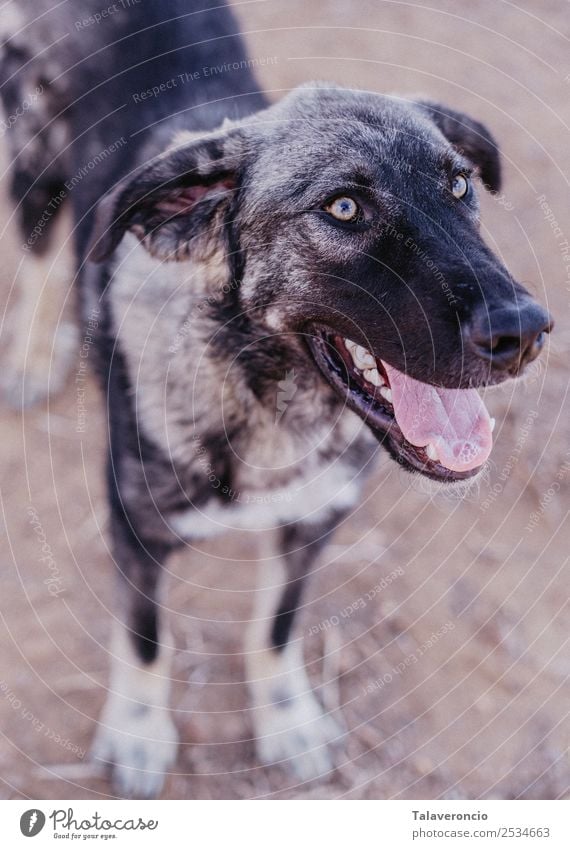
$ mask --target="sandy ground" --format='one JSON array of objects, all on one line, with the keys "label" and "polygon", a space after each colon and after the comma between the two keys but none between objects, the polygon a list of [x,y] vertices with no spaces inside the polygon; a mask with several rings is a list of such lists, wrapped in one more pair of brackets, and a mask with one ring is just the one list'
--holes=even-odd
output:
[{"label": "sandy ground", "polygon": [[[569,705],[568,502],[570,475],[568,376],[570,274],[562,257],[562,242],[568,236],[567,131],[570,80],[567,4],[561,0],[457,3],[433,0],[429,3],[270,0],[236,5],[253,57],[267,58],[259,76],[275,98],[306,79],[323,78],[380,92],[423,92],[487,121],[500,141],[506,158],[504,196],[483,201],[484,236],[520,279],[554,312],[558,323],[549,350],[522,386],[509,386],[486,397],[499,426],[489,476],[479,492],[462,501],[431,497],[387,460],[381,462],[360,509],[340,531],[308,594],[302,623],[311,678],[326,706],[341,715],[348,732],[341,745],[338,769],[325,780],[301,786],[282,768],[263,769],[255,762],[239,646],[254,587],[254,548],[231,536],[175,558],[168,604],[177,647],[174,694],[177,722],[184,744],[164,795],[168,798],[556,798],[569,796]],[[0,711],[0,795],[10,798],[103,798],[112,794],[106,779],[94,773],[86,755],[105,694],[108,637],[113,606],[112,568],[105,539],[106,511],[102,482],[105,424],[96,386],[87,386],[87,433],[76,433],[77,399],[73,376],[62,395],[24,415],[2,410],[2,527]],[[8,238],[3,244],[4,293],[8,296],[15,256]],[[543,193],[565,233],[553,231],[536,198]],[[54,561],[41,561],[43,541],[49,545]]]}]

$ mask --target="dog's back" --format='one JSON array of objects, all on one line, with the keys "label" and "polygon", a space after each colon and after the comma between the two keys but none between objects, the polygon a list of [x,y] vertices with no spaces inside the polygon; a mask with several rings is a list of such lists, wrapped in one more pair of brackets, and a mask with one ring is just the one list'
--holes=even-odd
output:
[{"label": "dog's back", "polygon": [[75,236],[79,257],[83,257],[91,224],[91,213],[97,201],[116,181],[133,169],[140,160],[163,148],[176,128],[207,131],[219,125],[225,117],[240,118],[266,105],[257,83],[233,14],[216,0],[163,0],[159,3],[144,3],[140,0],[120,0],[103,8],[98,0],[80,0],[73,4],[73,18],[67,4],[54,11],[49,0],[24,0],[15,5],[4,26],[0,78],[5,114],[9,117],[19,112],[18,106],[31,97],[31,103],[10,128],[7,138],[15,166],[12,191],[21,205],[24,228],[32,230],[56,192],[62,191],[72,198],[77,225]]}]

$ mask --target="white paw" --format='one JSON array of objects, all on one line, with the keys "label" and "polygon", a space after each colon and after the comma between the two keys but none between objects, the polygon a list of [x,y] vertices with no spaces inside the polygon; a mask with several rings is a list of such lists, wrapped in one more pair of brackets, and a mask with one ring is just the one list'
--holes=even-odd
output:
[{"label": "white paw", "polygon": [[255,708],[253,714],[257,741],[256,746],[259,759],[265,764],[278,764],[290,768],[300,780],[305,781],[317,778],[325,778],[334,768],[331,746],[339,741],[343,733],[342,729],[332,717],[323,712],[315,697],[308,692],[289,700]]},{"label": "white paw", "polygon": [[97,730],[91,754],[94,759],[112,765],[112,787],[117,794],[127,798],[154,798],[161,792],[168,769],[175,763],[178,741],[178,734],[167,708],[151,707],[126,702],[118,698],[111,698],[106,705]]}]

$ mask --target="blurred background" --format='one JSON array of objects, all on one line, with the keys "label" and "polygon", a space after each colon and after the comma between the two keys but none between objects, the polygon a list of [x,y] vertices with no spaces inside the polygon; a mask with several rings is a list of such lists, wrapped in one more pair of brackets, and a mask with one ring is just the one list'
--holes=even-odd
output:
[{"label": "blurred background", "polygon": [[[171,798],[567,798],[569,794],[569,552],[570,431],[568,393],[570,275],[568,203],[568,138],[570,67],[568,4],[562,0],[400,2],[396,0],[257,0],[233,4],[261,82],[274,100],[305,80],[322,79],[379,92],[421,93],[472,115],[490,126],[503,151],[504,191],[497,197],[482,197],[483,236],[516,276],[550,309],[558,322],[548,348],[521,385],[510,384],[485,396],[491,414],[497,417],[496,443],[487,480],[465,500],[429,495],[423,486],[383,458],[359,509],[338,535],[309,587],[301,623],[311,679],[326,707],[340,710],[347,728],[336,772],[323,781],[300,785],[281,767],[261,768],[255,758],[239,649],[255,583],[255,549],[237,536],[224,538],[179,554],[172,562],[172,580],[167,603],[177,647],[173,707],[184,745],[164,795]],[[103,480],[106,427],[102,401],[93,380],[85,385],[86,431],[77,433],[77,388],[73,371],[63,394],[23,413],[1,409],[3,569],[0,575],[0,796],[8,798],[99,798],[111,796],[110,786],[88,761],[89,746],[107,685],[107,643],[114,600],[113,570],[105,535],[107,519]],[[2,296],[8,303],[17,257],[9,229],[2,241]]]}]

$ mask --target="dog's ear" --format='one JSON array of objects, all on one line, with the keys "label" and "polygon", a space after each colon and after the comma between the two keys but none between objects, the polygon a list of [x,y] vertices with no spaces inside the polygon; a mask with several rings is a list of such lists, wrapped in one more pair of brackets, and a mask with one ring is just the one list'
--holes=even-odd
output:
[{"label": "dog's ear", "polygon": [[426,112],[442,133],[456,149],[477,167],[482,181],[486,188],[492,192],[499,192],[501,185],[501,165],[498,145],[489,130],[481,123],[472,119],[465,114],[436,103],[426,100],[416,100],[416,105]]},{"label": "dog's ear", "polygon": [[222,130],[171,149],[135,171],[117,185],[98,203],[89,251],[89,258],[97,263],[112,255],[127,230],[133,232],[152,255],[169,261],[188,258],[192,242],[220,224],[222,215],[234,194],[242,161],[243,142],[238,130]]}]

